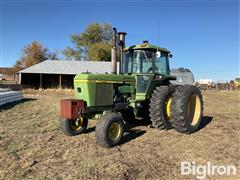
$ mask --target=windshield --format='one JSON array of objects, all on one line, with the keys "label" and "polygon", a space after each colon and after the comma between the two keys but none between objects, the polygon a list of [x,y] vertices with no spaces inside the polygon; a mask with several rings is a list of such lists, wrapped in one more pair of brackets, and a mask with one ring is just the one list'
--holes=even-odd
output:
[{"label": "windshield", "polygon": [[133,51],[129,51],[125,52],[124,71],[124,73],[140,73],[144,74],[153,73],[168,74],[169,72],[169,66],[167,53],[160,53],[160,51],[156,52],[156,50],[131,50]]}]

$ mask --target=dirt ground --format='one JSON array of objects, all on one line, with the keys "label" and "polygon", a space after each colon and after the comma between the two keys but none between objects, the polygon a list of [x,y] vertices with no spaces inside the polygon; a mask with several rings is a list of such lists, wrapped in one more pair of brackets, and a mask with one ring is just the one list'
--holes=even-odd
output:
[{"label": "dirt ground", "polygon": [[109,149],[105,149],[97,145],[95,139],[94,127],[95,121],[90,121],[89,129],[86,133],[78,136],[70,137],[64,135],[59,128],[58,122],[59,114],[59,99],[72,97],[71,96],[61,93],[48,92],[39,94],[25,93],[24,95],[26,99],[19,103],[10,104],[0,107],[0,179],[107,179],[196,179],[194,175],[184,176],[180,174],[180,165],[181,161],[187,161],[194,162],[199,165],[205,165],[209,160],[212,164],[221,165],[233,165],[237,166],[237,175],[233,176],[207,176],[207,179],[240,179],[240,171],[239,167],[240,157],[240,121],[240,92],[209,91],[203,92],[204,98],[204,116],[200,131],[190,135],[180,134],[174,130],[163,131],[156,129],[149,128],[144,122],[138,121],[130,127],[126,127],[126,132],[123,140],[119,146]]}]

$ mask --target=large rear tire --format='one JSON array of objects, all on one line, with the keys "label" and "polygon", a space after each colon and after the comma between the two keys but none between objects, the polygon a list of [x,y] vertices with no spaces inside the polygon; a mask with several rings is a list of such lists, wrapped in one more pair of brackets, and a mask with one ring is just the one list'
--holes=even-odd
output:
[{"label": "large rear tire", "polygon": [[174,94],[172,102],[171,114],[171,118],[172,124],[176,131],[183,133],[192,133],[196,131],[197,131],[202,119],[203,113],[203,103],[202,96],[200,90],[195,86],[189,85],[185,85],[183,86],[179,86],[176,88],[176,92]]},{"label": "large rear tire", "polygon": [[171,103],[173,94],[175,91],[175,86],[158,86],[154,91],[150,100],[150,105],[149,103],[150,109],[149,108],[150,116],[152,122],[152,126],[159,129],[169,129],[172,127],[170,121]]},{"label": "large rear tire", "polygon": [[97,122],[95,131],[96,141],[99,145],[105,148],[109,148],[114,146],[118,144],[121,140],[122,139],[124,130],[123,125],[123,121],[122,116],[116,113],[108,113],[104,115],[103,115],[99,121]]}]

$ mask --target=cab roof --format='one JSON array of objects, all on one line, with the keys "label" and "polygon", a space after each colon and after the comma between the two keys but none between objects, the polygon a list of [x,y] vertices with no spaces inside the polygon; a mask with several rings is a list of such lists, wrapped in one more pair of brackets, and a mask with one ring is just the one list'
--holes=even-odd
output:
[{"label": "cab roof", "polygon": [[165,48],[164,48],[154,45],[147,43],[143,43],[143,44],[128,46],[130,47],[125,48],[125,51],[131,50],[146,49],[153,49],[158,50],[169,53],[171,51],[169,51]]}]

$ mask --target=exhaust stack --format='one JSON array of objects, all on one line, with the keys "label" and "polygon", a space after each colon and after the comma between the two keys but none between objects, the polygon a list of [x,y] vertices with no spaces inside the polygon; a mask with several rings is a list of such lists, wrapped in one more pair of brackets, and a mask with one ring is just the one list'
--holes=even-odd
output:
[{"label": "exhaust stack", "polygon": [[117,63],[116,59],[117,55],[117,47],[116,43],[117,39],[117,32],[116,28],[113,28],[113,33],[112,42],[111,57],[112,70],[112,74],[116,74],[117,72]]},{"label": "exhaust stack", "polygon": [[119,42],[120,48],[121,46],[120,53],[121,51],[121,56],[119,68],[119,74],[123,74],[124,64],[123,66],[124,58],[124,54],[125,40],[125,36],[128,34],[124,32],[118,32]]}]

